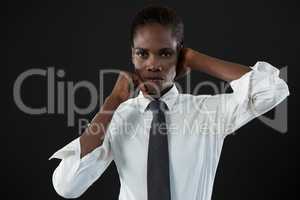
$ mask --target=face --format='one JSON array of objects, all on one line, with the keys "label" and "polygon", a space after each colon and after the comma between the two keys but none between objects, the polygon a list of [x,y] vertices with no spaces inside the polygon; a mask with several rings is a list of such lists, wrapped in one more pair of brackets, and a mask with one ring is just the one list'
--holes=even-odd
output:
[{"label": "face", "polygon": [[177,40],[172,35],[170,28],[163,26],[159,24],[149,24],[140,27],[139,26],[137,30],[133,40],[132,55],[132,61],[135,66],[135,70],[142,80],[147,90],[147,93],[151,95],[159,95],[162,90],[172,85],[176,74],[177,54]]}]

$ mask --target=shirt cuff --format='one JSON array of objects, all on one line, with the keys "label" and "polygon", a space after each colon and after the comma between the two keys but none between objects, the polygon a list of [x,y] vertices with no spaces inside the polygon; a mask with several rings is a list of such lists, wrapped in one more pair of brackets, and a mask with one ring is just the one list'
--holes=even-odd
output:
[{"label": "shirt cuff", "polygon": [[230,86],[232,87],[233,91],[242,92],[242,91],[247,92],[243,89],[246,88],[247,88],[250,78],[255,78],[256,83],[257,82],[261,82],[259,81],[265,79],[268,77],[272,76],[274,77],[279,76],[279,70],[268,63],[267,62],[259,61],[253,66],[249,66],[252,70],[246,73],[239,78],[230,82]]},{"label": "shirt cuff", "polygon": [[279,70],[270,64],[262,61],[258,61],[253,67],[250,67],[252,70],[248,72],[238,79],[231,81],[230,84],[233,90],[233,99],[236,104],[240,105],[239,108],[244,107],[248,113],[254,116],[258,116],[270,110],[276,106],[282,101],[290,94],[289,91],[288,86],[284,80],[279,77],[280,70]]},{"label": "shirt cuff", "polygon": [[80,143],[79,138],[81,137],[79,137],[77,138],[66,145],[62,148],[55,152],[48,160],[50,160],[54,158],[61,159],[62,159],[78,154],[80,154]]},{"label": "shirt cuff", "polygon": [[260,91],[271,89],[275,88],[275,86],[284,89],[282,90],[286,92],[286,95],[289,95],[289,91],[287,86],[282,79],[279,78],[279,76],[280,70],[279,70],[270,64],[266,62],[260,61],[258,61],[254,66],[250,67],[252,70],[246,73],[238,79],[234,80],[229,83],[235,94],[236,98],[237,101],[241,101],[243,99],[247,98],[251,98],[252,95]]},{"label": "shirt cuff", "polygon": [[[80,158],[81,150],[80,141],[80,137],[78,137],[65,146],[54,153],[48,160],[50,160],[54,158],[60,159],[64,159],[72,156],[76,156]],[[109,135],[108,137],[106,133],[105,138],[105,139],[101,145],[93,150],[93,151],[85,155],[81,160],[83,161],[87,160],[87,158],[91,157],[91,155],[95,154],[98,159],[100,159],[108,155],[109,153],[109,143],[108,145]]]},{"label": "shirt cuff", "polygon": [[81,150],[80,141],[80,137],[79,137],[75,139],[65,146],[54,153],[48,160],[50,160],[54,158],[61,159],[70,167],[72,172],[74,173],[78,173],[83,169],[93,164],[95,162],[93,161],[101,160],[105,161],[109,160],[110,157],[112,153],[110,149],[109,138],[109,137],[107,133],[103,142],[100,146],[96,148],[91,152],[85,155],[84,157],[80,158]]}]

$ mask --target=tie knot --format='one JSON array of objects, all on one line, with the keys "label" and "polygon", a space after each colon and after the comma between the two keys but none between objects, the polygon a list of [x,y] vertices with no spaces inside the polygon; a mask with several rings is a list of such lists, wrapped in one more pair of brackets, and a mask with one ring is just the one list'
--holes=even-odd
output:
[{"label": "tie knot", "polygon": [[168,110],[168,108],[165,102],[160,100],[152,100],[147,107],[147,111],[148,109],[151,110],[153,112],[157,112],[161,111],[163,112],[167,110]]}]

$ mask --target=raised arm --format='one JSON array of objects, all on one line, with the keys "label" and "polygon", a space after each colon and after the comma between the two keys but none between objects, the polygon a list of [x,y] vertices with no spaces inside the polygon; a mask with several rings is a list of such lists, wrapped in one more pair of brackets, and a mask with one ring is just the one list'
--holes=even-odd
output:
[{"label": "raised arm", "polygon": [[82,135],[54,153],[49,159],[56,158],[61,159],[60,163],[53,173],[52,180],[54,188],[59,195],[65,198],[76,198],[82,195],[101,175],[109,165],[113,159],[110,141],[110,134],[113,130],[112,127],[116,125],[113,117],[119,105],[130,97],[132,91],[129,86],[135,76],[127,72],[120,74],[111,95],[107,97],[99,112],[96,115],[91,122],[88,128],[86,128]]},{"label": "raised arm", "polygon": [[114,112],[120,104],[122,102],[118,99],[113,97],[114,96],[110,96],[106,98],[104,103],[100,110],[95,116],[91,122],[88,128],[86,128],[82,135],[80,137],[80,148],[81,146],[80,158],[84,157],[86,155],[91,152],[96,148],[102,145],[107,128],[110,123],[113,116]]},{"label": "raised arm", "polygon": [[232,89],[233,89],[233,93],[209,95],[204,98],[201,96],[195,98],[199,105],[199,106],[204,105],[202,111],[206,110],[216,116],[211,116],[211,119],[216,120],[213,124],[221,124],[219,132],[225,135],[230,134],[251,120],[265,113],[275,107],[286,98],[289,94],[288,86],[284,80],[279,77],[279,70],[267,62],[259,61],[253,66],[248,67],[240,64],[234,63],[211,57],[191,49],[184,49],[184,58],[180,67],[190,68],[192,70],[198,70],[220,79],[229,82]]},{"label": "raised arm", "polygon": [[192,70],[198,70],[217,78],[218,78],[225,81],[231,81],[239,78],[243,75],[251,70],[252,69],[248,67],[243,65],[223,60],[203,54],[199,52],[189,48],[186,48],[182,50],[184,55],[183,58],[182,65],[189,67]]},{"label": "raised arm", "polygon": [[105,102],[101,108],[101,109],[95,116],[80,138],[81,153],[80,156],[81,158],[95,149],[101,145],[103,141],[107,128],[112,118],[114,112],[120,104],[128,99],[133,93],[134,88],[138,85],[142,87],[141,81],[137,75],[132,73],[123,71],[119,76],[117,81],[112,91],[110,96],[106,98]]}]

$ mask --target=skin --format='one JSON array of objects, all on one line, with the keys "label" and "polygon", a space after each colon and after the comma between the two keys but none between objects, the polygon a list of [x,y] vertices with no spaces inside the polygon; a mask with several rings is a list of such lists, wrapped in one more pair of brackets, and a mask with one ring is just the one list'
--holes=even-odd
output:
[{"label": "skin", "polygon": [[[176,79],[181,77],[192,70],[197,70],[225,81],[231,81],[239,78],[252,69],[240,64],[222,60],[204,54],[189,48],[178,49],[177,46],[178,41],[172,35],[170,29],[159,24],[154,24],[145,25],[137,29],[132,50],[132,61],[135,67],[135,72],[133,73],[122,71],[119,76],[111,93],[106,99],[100,110],[96,115],[80,137],[81,154],[81,158],[102,144],[106,130],[110,122],[114,112],[121,103],[129,99],[132,95],[134,86],[139,88],[145,97],[156,98],[164,94],[172,85]],[[161,81],[150,81],[148,77],[160,77]]]},{"label": "skin", "polygon": [[[149,95],[159,97],[164,89],[168,88],[173,85],[174,80],[176,76],[176,67],[178,59],[177,41],[175,37],[173,37],[170,29],[159,24],[152,24],[144,26],[138,28],[133,42],[134,44],[132,48],[132,61],[135,67],[135,72],[138,74],[145,86]],[[153,81],[150,79],[154,77],[161,78],[161,80]]]}]

